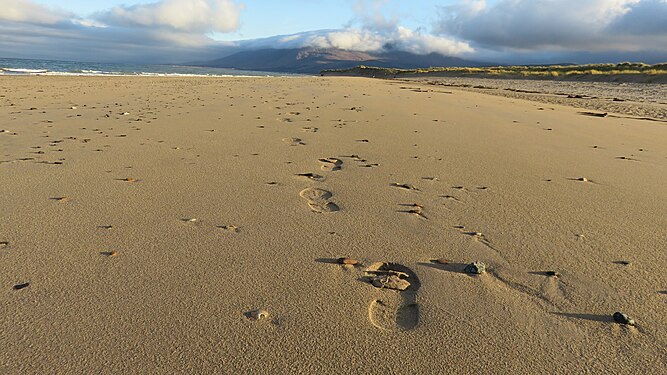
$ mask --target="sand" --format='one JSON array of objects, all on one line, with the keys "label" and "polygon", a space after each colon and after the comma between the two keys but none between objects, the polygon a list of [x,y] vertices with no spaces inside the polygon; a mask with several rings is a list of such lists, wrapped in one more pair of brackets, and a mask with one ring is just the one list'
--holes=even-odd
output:
[{"label": "sand", "polygon": [[[0,254],[0,373],[498,373],[663,373],[667,371],[667,215],[667,125],[656,121],[581,115],[582,109],[447,88],[441,92],[400,88],[406,83],[356,78],[0,77]],[[479,276],[463,272],[471,262],[484,262],[487,271]],[[614,322],[611,315],[618,310],[636,321],[635,327]]]},{"label": "sand", "polygon": [[667,123],[667,84],[636,83],[630,82],[597,82],[524,79],[461,78],[449,77],[451,78],[422,78],[402,79],[403,82],[417,81],[421,83],[428,82],[432,89],[439,90],[438,86],[453,87],[464,90],[521,99],[536,101],[544,103],[570,106],[638,118],[646,118]]}]

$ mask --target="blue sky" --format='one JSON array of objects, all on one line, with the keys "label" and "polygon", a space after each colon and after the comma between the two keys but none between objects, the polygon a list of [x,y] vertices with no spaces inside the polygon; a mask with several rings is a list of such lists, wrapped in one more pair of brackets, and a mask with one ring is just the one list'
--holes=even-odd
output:
[{"label": "blue sky", "polygon": [[[356,17],[355,9],[360,1],[352,0],[243,0],[245,8],[242,14],[242,20],[240,29],[230,33],[216,33],[214,38],[222,40],[248,39],[296,33],[306,31],[325,29],[337,29],[343,27]],[[383,1],[383,12],[389,17],[395,16],[400,18],[408,27],[417,28],[435,20],[433,12],[436,7],[453,3],[453,1],[424,0],[408,1],[392,0],[394,1]],[[38,3],[73,12],[79,16],[85,18],[97,12],[101,12],[117,6],[155,3],[156,0],[133,1],[129,0],[69,0],[65,3],[61,0],[45,0]],[[366,2],[371,8],[372,2]]]},{"label": "blue sky", "polygon": [[221,57],[244,48],[337,48],[356,51],[375,52],[390,48],[421,54],[436,53],[473,60],[511,63],[585,62],[639,60],[651,62],[667,59],[667,0],[338,0],[86,0],[0,0],[0,55],[5,57],[48,58],[94,61],[179,62]]}]

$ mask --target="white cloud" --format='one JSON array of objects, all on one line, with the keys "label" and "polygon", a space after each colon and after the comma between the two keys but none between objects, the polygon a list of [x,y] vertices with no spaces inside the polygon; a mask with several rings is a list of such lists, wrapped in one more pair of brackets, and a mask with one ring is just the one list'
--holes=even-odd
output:
[{"label": "white cloud", "polygon": [[247,41],[242,42],[243,47],[254,49],[263,48],[293,48],[310,47],[326,49],[334,48],[351,51],[370,52],[378,52],[390,50],[406,51],[418,54],[428,54],[433,52],[445,55],[456,56],[469,53],[474,51],[468,43],[459,41],[449,38],[426,34],[400,26],[393,30],[385,32],[380,32],[363,29],[324,30],[307,32],[290,35]]},{"label": "white cloud", "polygon": [[64,12],[41,5],[29,0],[0,0],[0,20],[4,21],[19,22],[35,24],[54,25],[63,22],[67,22],[71,16]]},{"label": "white cloud", "polygon": [[383,9],[388,1],[386,0],[376,0],[370,1],[362,0],[358,0],[354,7],[354,11],[356,12],[357,16],[356,22],[361,23],[365,29],[377,31],[388,31],[395,30],[399,23],[399,18],[395,15],[388,17],[383,13]]},{"label": "white cloud", "polygon": [[[483,0],[460,1],[457,5],[441,7],[440,18],[435,30],[442,35],[451,35],[489,49],[507,49],[541,51],[547,50],[558,51],[623,51],[659,49],[667,51],[667,41],[664,37],[667,33],[667,1],[663,0],[513,0],[500,0],[491,4]],[[648,23],[651,25],[651,33],[644,33],[644,38],[632,38],[631,28],[638,30]]]},{"label": "white cloud", "polygon": [[215,41],[209,36],[214,32],[228,32],[238,28],[242,5],[230,0],[165,0],[143,5],[118,7],[84,18],[52,8],[47,7],[30,0],[0,0],[0,50],[4,55],[37,58],[59,58],[89,61],[93,60],[130,61],[157,61],[168,62],[202,60],[219,57],[221,52],[229,47],[225,44]]},{"label": "white cloud", "polygon": [[397,27],[395,42],[401,49],[419,54],[438,53],[445,55],[457,56],[462,54],[475,52],[469,43],[455,40],[455,39],[428,34],[423,34],[404,27]]},{"label": "white cloud", "polygon": [[399,17],[386,15],[383,10],[387,2],[386,0],[376,0],[372,1],[358,0],[354,8],[357,15],[348,28],[341,30],[323,31],[301,37],[301,46],[310,46],[320,48],[335,48],[353,51],[373,52],[391,49],[411,52],[419,54],[439,53],[445,55],[457,56],[473,52],[473,48],[468,43],[446,36],[439,36],[401,26]]},{"label": "white cloud", "polygon": [[240,12],[245,7],[230,0],[164,0],[154,3],[115,7],[105,12],[97,14],[96,18],[106,24],[124,27],[149,28],[162,28],[182,32],[200,33],[221,32],[228,32],[236,30],[240,25]]},{"label": "white cloud", "polygon": [[101,28],[106,28],[109,26],[108,25],[89,19],[74,19],[70,21],[77,25],[84,26],[82,27]]},{"label": "white cloud", "polygon": [[382,49],[387,40],[380,35],[366,30],[359,30],[349,29],[347,30],[328,32],[321,35],[314,36],[305,41],[305,45],[320,48],[336,48],[354,51],[376,51]]}]

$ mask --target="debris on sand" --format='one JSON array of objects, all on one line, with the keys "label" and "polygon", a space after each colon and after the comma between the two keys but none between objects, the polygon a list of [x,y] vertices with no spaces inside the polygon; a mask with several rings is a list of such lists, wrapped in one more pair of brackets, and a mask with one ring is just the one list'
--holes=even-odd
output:
[{"label": "debris on sand", "polygon": [[465,267],[464,272],[470,274],[482,274],[486,272],[486,264],[482,262],[473,262]]},{"label": "debris on sand", "polygon": [[616,312],[613,314],[613,318],[616,323],[632,326],[636,325],[635,324],[635,321],[628,316],[627,314],[620,312]]}]

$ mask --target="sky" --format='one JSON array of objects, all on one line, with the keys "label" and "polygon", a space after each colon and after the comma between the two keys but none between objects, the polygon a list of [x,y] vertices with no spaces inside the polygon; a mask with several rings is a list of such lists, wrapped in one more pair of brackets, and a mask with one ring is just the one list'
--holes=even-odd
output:
[{"label": "sky", "polygon": [[616,62],[629,60],[650,62],[667,61],[667,0],[328,0],[66,0],[0,0],[0,57],[41,58],[107,62],[152,62],[175,63],[218,58],[245,48],[298,48],[302,47],[333,48],[370,52],[396,49],[420,54],[439,53],[471,60],[502,63]]}]

